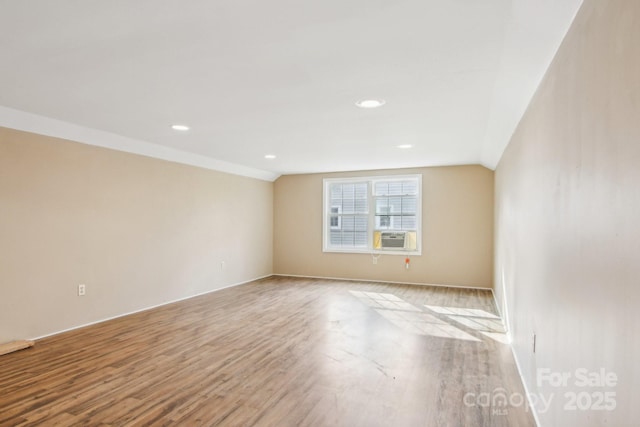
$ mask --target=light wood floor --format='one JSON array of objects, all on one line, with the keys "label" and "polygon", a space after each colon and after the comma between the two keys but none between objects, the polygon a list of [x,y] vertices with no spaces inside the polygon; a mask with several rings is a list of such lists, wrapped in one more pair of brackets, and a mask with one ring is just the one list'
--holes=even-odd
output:
[{"label": "light wood floor", "polygon": [[509,347],[501,342],[500,324],[489,291],[274,277],[221,291],[40,340],[33,348],[0,357],[0,426],[29,425],[124,426],[128,425],[233,426],[534,426],[533,418],[523,405],[491,407],[482,400],[497,393],[524,395]]}]

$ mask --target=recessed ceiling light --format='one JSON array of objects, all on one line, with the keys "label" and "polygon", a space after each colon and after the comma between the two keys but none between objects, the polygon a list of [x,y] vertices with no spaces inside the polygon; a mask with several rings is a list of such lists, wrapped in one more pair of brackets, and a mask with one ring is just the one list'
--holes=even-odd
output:
[{"label": "recessed ceiling light", "polygon": [[398,145],[397,148],[404,149],[408,149],[413,147],[413,145],[409,144],[400,144],[402,145]]},{"label": "recessed ceiling light", "polygon": [[276,157],[277,156],[272,154],[268,154],[264,156],[266,160],[267,159],[275,159]]},{"label": "recessed ceiling light", "polygon": [[173,130],[180,131],[188,131],[190,128],[187,126],[185,125],[175,124],[171,126]]},{"label": "recessed ceiling light", "polygon": [[376,108],[381,106],[385,104],[385,100],[371,99],[364,99],[366,100],[361,100],[357,102],[356,103],[357,106],[361,108]]}]

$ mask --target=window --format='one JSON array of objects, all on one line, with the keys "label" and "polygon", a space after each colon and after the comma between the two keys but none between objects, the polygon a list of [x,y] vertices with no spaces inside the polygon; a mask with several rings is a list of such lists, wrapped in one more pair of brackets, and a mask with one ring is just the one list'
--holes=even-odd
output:
[{"label": "window", "polygon": [[323,228],[323,250],[334,252],[372,252],[404,254],[420,254],[420,239],[421,175],[404,175],[402,176],[331,179],[324,179]]},{"label": "window", "polygon": [[331,247],[340,249],[343,248],[358,248],[367,249],[368,197],[368,192],[369,184],[366,182],[337,182],[330,184],[329,189],[328,201],[329,209],[329,243]]},{"label": "window", "polygon": [[374,183],[373,190],[373,194],[375,202],[375,222],[377,230],[389,229],[392,230],[408,230],[415,231],[417,225],[416,221],[417,209],[418,185],[417,180],[402,180],[400,181],[379,181]]}]

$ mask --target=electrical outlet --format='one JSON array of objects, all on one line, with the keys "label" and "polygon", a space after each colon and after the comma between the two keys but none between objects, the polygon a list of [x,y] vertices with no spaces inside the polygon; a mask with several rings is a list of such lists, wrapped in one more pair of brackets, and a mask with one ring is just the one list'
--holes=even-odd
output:
[{"label": "electrical outlet", "polygon": [[223,271],[225,270],[226,263],[225,261],[221,261],[220,264],[220,270]]},{"label": "electrical outlet", "polygon": [[86,285],[84,284],[79,284],[78,287],[78,296],[84,296],[86,293]]},{"label": "electrical outlet", "polygon": [[377,265],[378,261],[377,257],[373,257],[372,260],[373,264],[376,265]]}]

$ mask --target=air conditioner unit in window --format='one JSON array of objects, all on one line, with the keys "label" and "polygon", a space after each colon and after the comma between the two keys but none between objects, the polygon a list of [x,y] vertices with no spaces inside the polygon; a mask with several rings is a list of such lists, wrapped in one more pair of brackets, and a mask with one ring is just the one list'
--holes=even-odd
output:
[{"label": "air conditioner unit in window", "polygon": [[387,250],[405,250],[406,232],[381,232],[381,248]]}]

